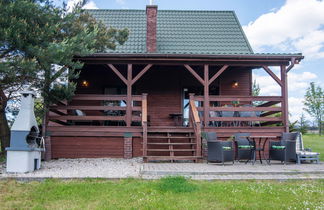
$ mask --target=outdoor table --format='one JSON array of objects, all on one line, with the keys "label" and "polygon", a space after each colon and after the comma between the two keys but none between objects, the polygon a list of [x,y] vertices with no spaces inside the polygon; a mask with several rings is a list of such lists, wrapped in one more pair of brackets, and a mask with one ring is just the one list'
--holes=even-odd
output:
[{"label": "outdoor table", "polygon": [[[261,150],[263,152],[263,156],[264,158],[267,162],[269,164],[266,157],[265,156],[265,146],[267,142],[270,139],[274,139],[278,137],[276,136],[264,136],[261,135],[257,136],[249,136],[248,139],[253,142],[253,144],[255,147],[255,152],[258,152],[259,156],[260,163],[262,164]],[[264,140],[263,144],[261,146],[261,141]],[[257,141],[258,139],[258,143]]]}]

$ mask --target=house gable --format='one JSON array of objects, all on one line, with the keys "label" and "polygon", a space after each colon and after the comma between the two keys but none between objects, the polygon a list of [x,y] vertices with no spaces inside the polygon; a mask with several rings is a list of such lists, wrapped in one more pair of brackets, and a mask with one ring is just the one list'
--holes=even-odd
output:
[{"label": "house gable", "polygon": [[[158,10],[157,17],[157,54],[188,54],[215,55],[254,54],[237,18],[233,11],[196,11],[174,10]],[[100,20],[108,26],[114,27],[119,29],[128,28],[130,32],[128,41],[123,46],[117,46],[116,51],[108,50],[105,53],[136,54],[143,54],[147,53],[146,46],[146,10],[87,10],[87,12],[97,19]]]}]

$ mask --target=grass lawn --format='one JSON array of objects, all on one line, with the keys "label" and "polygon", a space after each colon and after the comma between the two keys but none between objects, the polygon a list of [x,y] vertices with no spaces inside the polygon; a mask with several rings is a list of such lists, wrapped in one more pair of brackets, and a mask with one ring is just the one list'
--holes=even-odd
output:
[{"label": "grass lawn", "polygon": [[129,179],[117,181],[111,181],[96,179],[75,180],[71,181],[49,180],[41,182],[17,182],[12,180],[0,181],[0,209],[59,209],[320,209],[324,207],[324,180],[312,181],[288,181],[284,182],[270,181],[188,181],[181,177],[169,178],[153,181]]},{"label": "grass lawn", "polygon": [[313,134],[306,134],[308,135],[303,135],[304,147],[306,148],[310,148],[315,152],[319,152],[320,154],[320,161],[324,161],[324,135],[321,136]]}]

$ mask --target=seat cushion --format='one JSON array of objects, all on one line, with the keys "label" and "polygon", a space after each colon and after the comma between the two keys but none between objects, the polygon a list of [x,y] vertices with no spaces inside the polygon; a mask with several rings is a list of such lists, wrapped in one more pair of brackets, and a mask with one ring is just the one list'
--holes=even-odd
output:
[{"label": "seat cushion", "polygon": [[238,148],[241,149],[252,149],[255,147],[252,145],[239,145]]},{"label": "seat cushion", "polygon": [[304,151],[297,151],[296,153],[297,155],[308,156],[317,156],[321,153],[314,152]]},{"label": "seat cushion", "polygon": [[280,149],[278,150],[282,149],[280,150],[287,148],[284,146],[274,145],[273,144],[272,149]]}]

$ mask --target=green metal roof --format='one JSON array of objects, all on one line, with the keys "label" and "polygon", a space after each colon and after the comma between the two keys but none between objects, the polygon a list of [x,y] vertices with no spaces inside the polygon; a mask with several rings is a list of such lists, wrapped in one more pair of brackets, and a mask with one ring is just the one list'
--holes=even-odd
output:
[{"label": "green metal roof", "polygon": [[[158,10],[157,25],[157,54],[208,54],[213,55],[226,54],[254,54],[237,18],[233,11],[195,11],[173,10]],[[146,48],[146,10],[86,10],[97,19],[102,21],[108,26],[120,29],[124,28],[128,28],[130,32],[128,40],[123,46],[117,46],[116,51],[107,50],[106,53],[136,54],[147,53]]]}]

